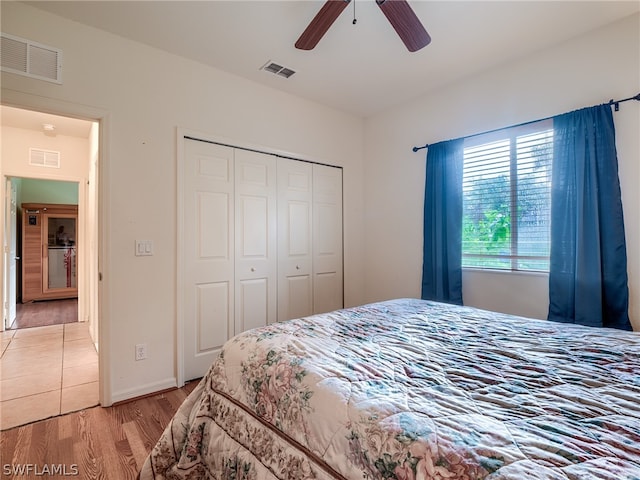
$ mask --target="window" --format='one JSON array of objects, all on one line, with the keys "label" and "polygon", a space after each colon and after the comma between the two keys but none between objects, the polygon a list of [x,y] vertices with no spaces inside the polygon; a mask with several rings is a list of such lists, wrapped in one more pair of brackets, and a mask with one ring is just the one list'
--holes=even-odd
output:
[{"label": "window", "polygon": [[462,266],[489,269],[543,271],[549,271],[549,239],[551,188],[551,164],[553,153],[553,129],[551,119],[465,139],[463,178]]}]

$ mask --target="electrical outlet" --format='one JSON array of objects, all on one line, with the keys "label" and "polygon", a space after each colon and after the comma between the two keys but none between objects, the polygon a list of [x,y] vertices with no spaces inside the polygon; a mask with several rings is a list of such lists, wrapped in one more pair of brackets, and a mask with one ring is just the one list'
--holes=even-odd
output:
[{"label": "electrical outlet", "polygon": [[147,358],[147,345],[145,344],[136,344],[135,349],[135,357],[136,361],[143,360]]}]

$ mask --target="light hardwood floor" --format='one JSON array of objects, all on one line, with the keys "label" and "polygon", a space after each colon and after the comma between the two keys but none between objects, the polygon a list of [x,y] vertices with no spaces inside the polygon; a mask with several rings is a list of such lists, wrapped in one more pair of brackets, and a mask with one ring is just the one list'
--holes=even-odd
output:
[{"label": "light hardwood floor", "polygon": [[12,328],[17,329],[55,325],[78,322],[78,302],[77,298],[67,299],[33,302],[23,304],[19,302],[16,306],[16,319]]},{"label": "light hardwood floor", "polygon": [[[197,385],[199,381],[192,381],[182,388],[107,408],[96,407],[69,414],[48,419],[2,432],[0,440],[0,458],[4,472],[0,472],[0,477],[5,478],[43,478],[32,473],[32,476],[7,475],[7,466],[16,470],[30,464],[41,472],[46,468],[66,469],[67,473],[78,472],[72,478],[87,479],[122,480],[135,479],[146,457],[178,408],[187,396]],[[68,478],[61,475],[47,478]]]},{"label": "light hardwood floor", "polygon": [[[89,338],[86,324],[77,323],[77,299],[20,305],[18,319],[21,327],[33,327],[1,332],[0,367],[0,433],[0,478],[22,479],[29,478],[68,478],[114,480],[134,479],[149,452],[180,405],[199,382],[193,381],[181,388],[107,408],[98,407],[86,408],[97,403],[97,355]],[[88,399],[79,393],[82,388],[90,390]],[[48,475],[45,469],[59,474]],[[16,417],[21,410],[26,416]]]}]

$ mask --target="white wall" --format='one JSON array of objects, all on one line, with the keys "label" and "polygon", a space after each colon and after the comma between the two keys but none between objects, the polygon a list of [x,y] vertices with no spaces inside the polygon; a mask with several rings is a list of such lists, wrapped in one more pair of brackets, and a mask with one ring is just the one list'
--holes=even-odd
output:
[{"label": "white wall", "polygon": [[[103,213],[103,262],[101,340],[101,358],[107,358],[111,379],[103,396],[120,400],[175,384],[176,256],[176,128],[181,127],[276,150],[287,151],[307,159],[344,167],[345,277],[345,297],[347,306],[362,302],[364,294],[363,271],[363,123],[362,119],[306,101],[199,64],[60,18],[18,2],[2,2],[2,31],[63,49],[63,85],[57,85],[2,73],[3,101],[29,95],[29,100],[85,105],[104,113],[101,167]],[[134,239],[154,240],[154,257],[134,257]],[[148,343],[148,360],[134,362],[134,345],[138,343]]]},{"label": "white wall", "polygon": [[[414,155],[410,147],[515,124],[638,93],[640,86],[638,15],[562,45],[449,86],[408,104],[363,121],[356,117],[273,90],[211,68],[57,17],[18,2],[1,2],[2,31],[63,49],[63,85],[56,85],[2,72],[2,101],[19,105],[23,98],[32,105],[55,105],[99,112],[103,114],[101,160],[103,310],[101,342],[111,375],[105,398],[125,399],[175,382],[176,254],[176,127],[180,127],[299,155],[305,158],[344,167],[345,295],[347,305],[401,296],[420,296],[422,258],[422,206],[424,191],[424,150]],[[628,243],[632,318],[640,329],[640,246],[639,193],[636,185],[640,183],[639,104],[626,104],[615,114]],[[505,276],[470,279],[465,275],[465,297],[488,302],[484,307],[517,313],[526,294],[528,305],[546,305],[544,288],[528,288],[526,277],[517,283]],[[134,257],[134,239],[154,239],[154,257]],[[134,362],[134,344],[148,343],[148,361]],[[489,299],[477,286],[502,293]]]},{"label": "white wall", "polygon": [[[46,178],[52,180],[67,180],[72,179],[76,181],[87,180],[89,171],[88,156],[88,143],[87,139],[62,135],[48,136],[36,131],[20,128],[2,126],[0,132],[2,140],[1,144],[2,164],[2,174],[7,175],[36,178]],[[60,152],[60,168],[48,168],[29,165],[29,147]],[[76,189],[75,195],[76,201],[79,194]],[[65,189],[69,189],[70,185],[64,185]],[[29,188],[27,184],[22,186],[26,189]],[[22,198],[26,202],[30,199]],[[69,192],[64,193],[69,196]]]},{"label": "white wall", "polygon": [[[30,178],[25,178],[21,183],[18,195],[18,206],[22,203],[47,203],[70,204],[79,204],[79,198],[78,185],[74,182],[43,180]],[[43,172],[51,172],[50,168],[43,168]],[[25,157],[25,165],[26,163],[26,155]]]},{"label": "white wall", "polygon": [[[630,97],[640,92],[640,16],[636,14],[584,36],[464,80],[367,120],[365,132],[365,154],[367,166],[365,179],[366,239],[365,297],[367,301],[403,296],[420,297],[423,229],[422,215],[424,194],[425,150],[413,154],[411,147],[477,133],[542,118],[619,98]],[[627,239],[629,282],[631,300],[630,313],[636,330],[640,330],[640,191],[640,102],[621,103],[619,112],[614,113]],[[548,290],[545,277],[465,272],[463,278],[465,303],[495,310],[545,318],[548,304]]]}]

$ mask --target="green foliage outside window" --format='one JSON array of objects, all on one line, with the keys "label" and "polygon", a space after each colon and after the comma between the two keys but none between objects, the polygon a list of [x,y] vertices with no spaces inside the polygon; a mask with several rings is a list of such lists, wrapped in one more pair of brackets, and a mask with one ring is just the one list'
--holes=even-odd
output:
[{"label": "green foliage outside window", "polygon": [[[463,266],[469,267],[543,271],[548,271],[549,241],[549,221],[552,148],[552,131],[548,130],[525,136],[514,137],[486,146],[474,147],[470,154],[470,164],[465,163],[465,178],[463,190],[463,223],[462,234]],[[481,152],[484,147],[488,153]]]},{"label": "green foliage outside window", "polygon": [[[498,256],[510,255],[511,233],[511,221],[509,197],[509,179],[505,176],[488,178],[478,179],[474,181],[470,191],[465,192],[462,239],[464,253],[469,256],[466,262],[463,257],[463,266],[475,266],[479,263],[486,268],[509,268],[511,261]],[[472,200],[480,194],[483,198],[482,206]],[[472,257],[472,255],[489,255],[495,258],[484,258]]]}]

